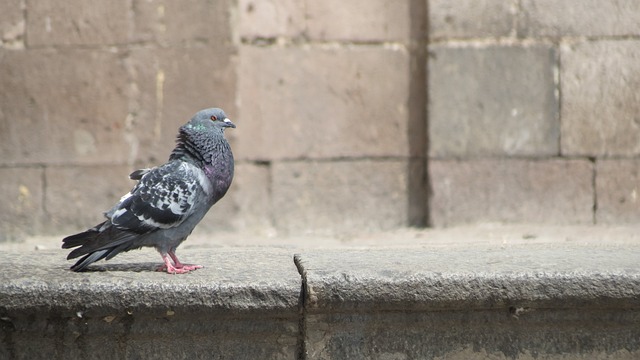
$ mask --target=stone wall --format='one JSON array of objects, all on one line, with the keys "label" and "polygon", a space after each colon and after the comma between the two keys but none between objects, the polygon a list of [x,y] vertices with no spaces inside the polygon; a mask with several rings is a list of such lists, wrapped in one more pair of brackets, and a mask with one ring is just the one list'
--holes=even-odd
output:
[{"label": "stone wall", "polygon": [[[171,1],[122,0],[110,1],[16,1],[2,2],[0,13],[1,48],[0,54],[0,194],[4,200],[0,206],[0,239],[12,239],[34,234],[61,234],[80,230],[101,220],[101,211],[106,210],[133,186],[127,175],[134,168],[156,165],[166,160],[172,148],[177,130],[196,110],[216,104],[232,115],[238,113],[235,101],[237,48],[232,41],[232,2],[192,0],[179,2]],[[213,217],[206,223],[226,226],[227,222]]]},{"label": "stone wall", "polygon": [[632,1],[562,1],[546,0],[498,1],[430,1],[429,60],[429,172],[433,193],[430,204],[432,223],[437,226],[479,222],[535,222],[561,224],[617,224],[637,221],[640,217],[640,206],[637,201],[640,118],[640,3]]},{"label": "stone wall", "polygon": [[239,112],[242,122],[242,133],[238,131],[238,154],[251,163],[265,164],[269,172],[270,216],[277,231],[285,233],[345,233],[423,224],[425,211],[424,176],[426,134],[424,44],[426,4],[421,1],[285,1],[263,2],[249,0],[239,2],[239,51],[238,94]]},{"label": "stone wall", "polygon": [[571,0],[411,0],[393,1],[187,0],[46,1],[10,0],[0,5],[0,154],[0,240],[39,234],[59,234],[77,231],[100,221],[100,212],[107,209],[134,184],[125,177],[131,169],[162,163],[170,153],[177,128],[199,109],[213,105],[223,107],[239,128],[228,132],[237,160],[237,176],[229,193],[206,218],[198,231],[225,230],[248,231],[264,234],[340,234],[418,225],[446,226],[480,222],[528,222],[554,224],[622,224],[640,219],[637,191],[640,147],[640,4],[632,0],[585,1]]}]

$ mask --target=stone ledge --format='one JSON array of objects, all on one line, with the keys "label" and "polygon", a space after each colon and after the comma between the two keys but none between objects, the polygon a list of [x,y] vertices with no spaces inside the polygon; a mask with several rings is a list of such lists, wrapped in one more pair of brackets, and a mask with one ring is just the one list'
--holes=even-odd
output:
[{"label": "stone ledge", "polygon": [[294,257],[303,276],[305,291],[303,326],[305,352],[310,359],[371,358],[390,359],[436,358],[457,359],[481,358],[500,359],[637,359],[640,354],[640,247],[599,245],[594,248],[578,245],[538,244],[514,246],[477,245],[472,248],[434,248],[345,250],[322,250],[303,252]]},{"label": "stone ledge", "polygon": [[152,271],[160,262],[154,251],[145,250],[128,253],[93,267],[94,271],[83,273],[67,272],[66,252],[59,250],[5,252],[5,267],[0,279],[0,358],[87,357],[111,345],[104,358],[165,357],[170,353],[179,357],[305,359],[378,358],[568,358],[638,358],[640,352],[640,248],[636,240],[616,244],[540,243],[530,244],[470,243],[466,246],[419,246],[388,248],[288,248],[284,247],[186,248],[178,252],[183,261],[203,264],[205,268],[186,275],[169,275]]},{"label": "stone ledge", "polygon": [[244,249],[240,250],[220,249],[201,251],[188,249],[179,251],[180,257],[190,263],[204,264],[205,269],[182,276],[156,272],[155,268],[161,263],[158,254],[150,251],[140,251],[123,254],[111,261],[98,263],[90,267],[90,271],[79,274],[67,270],[72,263],[64,259],[66,252],[50,251],[26,253],[22,252],[6,254],[10,262],[4,270],[0,287],[0,303],[5,310],[32,308],[64,308],[81,310],[85,309],[182,308],[204,308],[214,312],[275,311],[297,313],[300,288],[299,276],[292,261],[292,255],[282,249]]},{"label": "stone ledge", "polygon": [[498,247],[477,246],[464,249],[416,249],[330,250],[318,250],[295,255],[295,261],[304,273],[307,294],[306,305],[308,311],[328,312],[339,311],[371,311],[390,310],[414,311],[457,310],[466,311],[520,306],[558,309],[580,307],[632,309],[640,307],[640,248],[589,248],[582,246],[564,246],[541,244],[537,245]]},{"label": "stone ledge", "polygon": [[178,252],[184,262],[203,264],[205,268],[186,275],[170,275],[153,271],[161,258],[153,251],[135,251],[92,267],[93,271],[75,274],[67,269],[72,262],[65,261],[66,251],[11,252],[3,254],[7,261],[0,279],[0,353],[1,359],[97,358],[182,358],[246,358],[265,359],[294,358],[298,352],[300,279],[289,253],[279,249],[217,249],[209,251],[186,249]]}]

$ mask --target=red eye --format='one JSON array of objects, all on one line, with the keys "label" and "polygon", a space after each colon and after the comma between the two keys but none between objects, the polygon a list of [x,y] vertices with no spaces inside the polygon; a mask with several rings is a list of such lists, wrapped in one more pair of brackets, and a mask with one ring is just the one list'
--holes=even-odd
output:
[{"label": "red eye", "polygon": [[209,118],[213,121],[216,121],[217,119],[218,118],[214,115],[213,115]]}]

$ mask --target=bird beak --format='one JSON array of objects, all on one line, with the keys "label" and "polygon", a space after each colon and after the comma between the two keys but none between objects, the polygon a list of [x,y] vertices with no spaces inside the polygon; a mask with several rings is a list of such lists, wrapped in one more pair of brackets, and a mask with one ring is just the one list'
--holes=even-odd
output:
[{"label": "bird beak", "polygon": [[236,127],[236,125],[231,122],[230,119],[226,118],[228,119],[224,119],[224,121],[223,121],[225,125],[225,127],[237,128]]}]

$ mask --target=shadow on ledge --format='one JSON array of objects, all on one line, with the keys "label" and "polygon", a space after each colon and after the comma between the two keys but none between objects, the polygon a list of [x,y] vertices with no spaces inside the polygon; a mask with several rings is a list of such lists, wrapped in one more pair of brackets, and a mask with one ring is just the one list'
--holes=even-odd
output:
[{"label": "shadow on ledge", "polygon": [[146,262],[144,263],[131,263],[109,264],[92,265],[80,272],[157,272],[157,268],[162,265],[160,263]]}]

